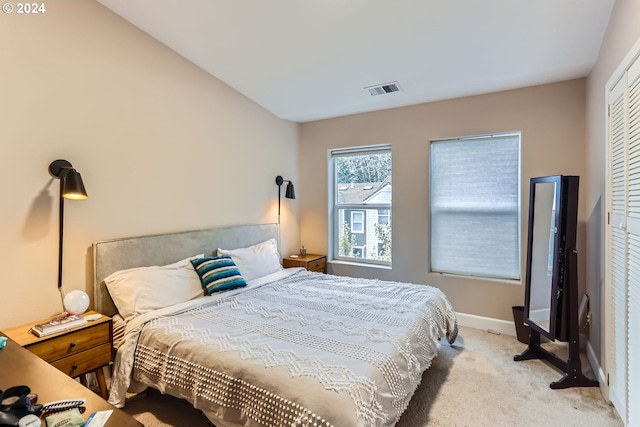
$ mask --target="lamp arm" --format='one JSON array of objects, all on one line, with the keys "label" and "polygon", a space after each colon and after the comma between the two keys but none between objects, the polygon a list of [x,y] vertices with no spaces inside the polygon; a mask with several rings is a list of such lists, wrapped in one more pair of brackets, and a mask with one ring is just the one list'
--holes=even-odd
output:
[{"label": "lamp arm", "polygon": [[69,161],[61,159],[57,159],[50,163],[48,170],[51,176],[60,180],[59,203],[59,238],[58,277],[57,285],[62,301],[62,305],[64,310],[64,294],[62,286],[63,250],[64,207],[64,201],[65,197],[76,199],[85,199],[88,197],[80,174],[74,169]]},{"label": "lamp arm", "polygon": [[287,189],[284,197],[291,199],[295,199],[294,187],[292,181],[283,179],[282,176],[278,175],[275,180],[278,187],[278,224],[280,224],[281,202],[281,188],[283,183],[287,181]]},{"label": "lamp arm", "polygon": [[278,225],[280,222],[280,215],[281,195],[281,187],[284,181],[282,176],[278,175],[275,180],[276,183],[278,187]]},{"label": "lamp arm", "polygon": [[64,198],[62,195],[63,185],[63,181],[61,178],[60,183],[59,208],[59,248],[58,271],[58,280],[57,284],[58,288],[61,298],[63,309],[64,307],[64,293],[62,287],[62,277],[63,255],[63,236],[64,214]]},{"label": "lamp arm", "polygon": [[[64,199],[60,192],[59,201],[59,252],[58,275],[58,288],[62,288],[62,268],[63,246],[63,236],[64,214]],[[62,190],[63,184],[61,180],[60,183],[61,190]]]}]

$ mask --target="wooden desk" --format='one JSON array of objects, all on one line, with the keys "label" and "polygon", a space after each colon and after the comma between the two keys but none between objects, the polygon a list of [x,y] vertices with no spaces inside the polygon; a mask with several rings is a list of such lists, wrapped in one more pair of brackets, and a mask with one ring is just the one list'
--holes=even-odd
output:
[{"label": "wooden desk", "polygon": [[[92,412],[106,410],[114,410],[107,422],[105,427],[142,427],[144,426],[129,415],[113,406],[96,394],[15,342],[9,338],[5,348],[0,349],[0,389],[4,390],[12,386],[27,385],[33,393],[38,394],[38,403],[42,404],[58,400],[77,398],[82,398],[86,399],[83,416],[85,420]],[[42,425],[45,426],[44,419]]]}]

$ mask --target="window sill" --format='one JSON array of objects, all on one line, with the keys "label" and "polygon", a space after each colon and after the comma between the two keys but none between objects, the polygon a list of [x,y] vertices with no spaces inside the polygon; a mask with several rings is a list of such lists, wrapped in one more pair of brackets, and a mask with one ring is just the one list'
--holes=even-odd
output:
[{"label": "window sill", "polygon": [[392,270],[392,266],[388,265],[378,264],[363,263],[350,261],[338,260],[330,260],[329,259],[328,264],[335,264],[353,266],[357,267],[372,268],[383,269],[388,270]]},{"label": "window sill", "polygon": [[457,274],[451,273],[446,273],[430,271],[428,274],[431,276],[446,277],[456,278],[461,279],[469,279],[483,281],[487,281],[497,283],[501,283],[515,285],[523,285],[523,281],[520,279],[515,279],[495,278],[478,276]]}]

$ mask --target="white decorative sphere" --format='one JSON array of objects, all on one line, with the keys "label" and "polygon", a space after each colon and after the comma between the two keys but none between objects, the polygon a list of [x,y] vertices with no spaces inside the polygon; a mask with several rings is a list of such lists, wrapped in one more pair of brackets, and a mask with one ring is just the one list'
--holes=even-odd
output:
[{"label": "white decorative sphere", "polygon": [[89,297],[86,292],[79,290],[73,290],[67,294],[64,298],[64,307],[68,313],[73,314],[80,315],[86,311],[90,303]]}]

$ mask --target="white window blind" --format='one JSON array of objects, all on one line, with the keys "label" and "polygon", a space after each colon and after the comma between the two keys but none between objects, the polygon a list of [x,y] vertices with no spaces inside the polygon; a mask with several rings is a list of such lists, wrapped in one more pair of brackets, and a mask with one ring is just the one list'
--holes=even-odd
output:
[{"label": "white window blind", "polygon": [[431,271],[495,278],[520,279],[520,133],[432,141],[431,145],[430,176]]}]

